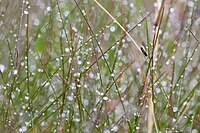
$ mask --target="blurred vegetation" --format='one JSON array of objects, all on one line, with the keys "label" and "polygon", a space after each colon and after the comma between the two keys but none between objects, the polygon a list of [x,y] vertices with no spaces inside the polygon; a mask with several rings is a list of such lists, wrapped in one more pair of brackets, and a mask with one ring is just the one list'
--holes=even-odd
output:
[{"label": "blurred vegetation", "polygon": [[[102,132],[106,133],[115,132],[126,132],[130,133],[139,132],[187,132],[198,133],[200,129],[200,58],[199,50],[200,40],[200,1],[196,0],[166,0],[160,8],[161,0],[154,1],[152,0],[144,1],[138,0],[100,0],[98,1],[125,29],[133,38],[139,46],[142,46],[143,53],[138,49],[127,35],[112,18],[92,0],[14,0],[0,0],[0,97],[0,130],[5,133],[16,132],[34,132],[32,133],[49,132]],[[147,56],[143,55],[146,51]]]}]

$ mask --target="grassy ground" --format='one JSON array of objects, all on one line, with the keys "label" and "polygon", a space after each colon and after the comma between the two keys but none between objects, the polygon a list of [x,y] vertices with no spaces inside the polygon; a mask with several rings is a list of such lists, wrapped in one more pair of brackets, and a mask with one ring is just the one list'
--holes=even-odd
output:
[{"label": "grassy ground", "polygon": [[[152,0],[146,1],[134,0],[101,0],[97,1],[117,20],[113,20],[94,0],[57,0],[47,1],[35,0],[31,1],[25,0],[11,1],[13,0],[0,0],[0,103],[0,131],[7,133],[14,132],[27,132],[38,133],[42,132],[46,133],[51,132],[87,132],[91,133],[100,132],[108,133],[113,132],[127,132],[131,133],[152,132],[189,132],[196,133],[200,132],[200,56],[199,52],[200,38],[200,1],[192,0],[186,0],[178,1],[168,0],[163,3],[159,0],[157,2]],[[125,31],[116,23],[119,22],[130,35],[127,35]],[[137,43],[135,44],[132,39]]]}]

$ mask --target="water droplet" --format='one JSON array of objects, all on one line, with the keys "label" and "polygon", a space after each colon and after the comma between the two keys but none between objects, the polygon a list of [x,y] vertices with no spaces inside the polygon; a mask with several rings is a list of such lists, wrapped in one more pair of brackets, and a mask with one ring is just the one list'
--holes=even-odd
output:
[{"label": "water droplet", "polygon": [[38,19],[34,19],[34,23],[33,24],[37,26],[40,24],[40,20]]},{"label": "water droplet", "polygon": [[198,133],[198,130],[196,129],[192,129],[192,133]]},{"label": "water droplet", "polygon": [[27,96],[25,96],[25,100],[29,100],[29,97]]},{"label": "water droplet", "polygon": [[47,9],[48,12],[52,10],[51,7],[48,6]]},{"label": "water droplet", "polygon": [[167,60],[166,63],[166,65],[169,65],[170,61],[171,60]]},{"label": "water droplet", "polygon": [[65,48],[65,52],[67,53],[71,50],[69,48]]},{"label": "water droplet", "polygon": [[183,105],[184,106],[188,104],[187,102],[184,102]]},{"label": "water droplet", "polygon": [[13,72],[13,75],[17,75],[18,74],[18,70],[16,68]]},{"label": "water droplet", "polygon": [[132,3],[130,3],[130,7],[133,8],[134,6],[134,4]]},{"label": "water droplet", "polygon": [[108,33],[107,32],[104,36],[104,40],[108,41],[110,37],[110,34]]},{"label": "water droplet", "polygon": [[103,100],[107,101],[109,98],[105,96],[104,95]]},{"label": "water droplet", "polygon": [[80,66],[82,63],[82,61],[80,60],[77,62]]},{"label": "water droplet", "polygon": [[86,14],[85,10],[82,10],[83,15],[85,16]]},{"label": "water droplet", "polygon": [[161,83],[164,88],[167,84],[167,82],[166,81],[162,81]]},{"label": "water droplet", "polygon": [[28,15],[28,11],[26,9],[24,12],[25,15]]},{"label": "water droplet", "polygon": [[17,90],[15,91],[20,92],[20,89],[18,88],[15,89]]},{"label": "water droplet", "polygon": [[192,1],[188,1],[188,6],[192,8],[193,6],[194,8],[194,2]]},{"label": "water droplet", "polygon": [[27,130],[27,126],[21,126],[23,127],[19,128],[19,132],[26,132]]},{"label": "water droplet", "polygon": [[77,118],[72,119],[75,121],[73,122],[80,122],[80,120],[81,119]]},{"label": "water droplet", "polygon": [[65,113],[62,113],[61,117],[62,115],[62,118],[67,116],[66,115]]},{"label": "water droplet", "polygon": [[137,72],[140,73],[141,73],[141,68],[137,68]]},{"label": "water droplet", "polygon": [[119,50],[118,53],[119,56],[123,55],[122,54],[122,50]]},{"label": "water droplet", "polygon": [[43,69],[39,68],[38,71],[39,72],[43,72]]},{"label": "water droplet", "polygon": [[94,74],[91,72],[90,71],[89,76],[92,80],[94,78]]},{"label": "water droplet", "polygon": [[86,4],[88,3],[88,0],[85,0],[83,1],[85,5]]},{"label": "water droplet", "polygon": [[178,107],[173,107],[173,112],[177,112],[178,111]]},{"label": "water droplet", "polygon": [[71,95],[67,97],[69,101],[73,101],[74,100],[74,96]]},{"label": "water droplet", "polygon": [[22,109],[25,109],[26,108],[24,104],[22,107]]},{"label": "water droplet", "polygon": [[79,84],[76,86],[79,88],[82,86]]},{"label": "water droplet", "polygon": [[170,12],[173,13],[174,12],[174,8],[170,8]]},{"label": "water droplet", "polygon": [[5,69],[5,66],[2,64],[0,64],[0,70],[2,73]]},{"label": "water droplet", "polygon": [[129,4],[128,3],[127,0],[122,0],[122,4],[125,5]]},{"label": "water droplet", "polygon": [[116,28],[113,26],[111,26],[110,29],[111,32],[115,32]]}]

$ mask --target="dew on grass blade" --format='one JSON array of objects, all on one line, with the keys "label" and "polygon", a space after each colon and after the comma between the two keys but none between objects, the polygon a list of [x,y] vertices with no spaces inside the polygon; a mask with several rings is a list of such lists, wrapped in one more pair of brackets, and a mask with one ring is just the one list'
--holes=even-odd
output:
[{"label": "dew on grass blade", "polygon": [[119,128],[119,127],[115,125],[111,130],[113,132],[117,132]]},{"label": "dew on grass blade", "polygon": [[104,101],[107,101],[109,98],[105,96],[103,98]]},{"label": "dew on grass blade", "polygon": [[26,132],[27,130],[27,126],[21,126],[23,127],[19,128],[19,132]]},{"label": "dew on grass blade", "polygon": [[0,64],[0,70],[2,73],[5,69],[5,66],[2,64]]},{"label": "dew on grass blade", "polygon": [[113,26],[111,26],[110,29],[111,32],[115,32],[116,28]]},{"label": "dew on grass blade", "polygon": [[46,9],[48,12],[52,10],[51,7],[48,6]]},{"label": "dew on grass blade", "polygon": [[196,129],[192,129],[192,133],[198,133],[198,130]]},{"label": "dew on grass blade", "polygon": [[25,15],[28,15],[28,11],[26,9],[24,12]]}]

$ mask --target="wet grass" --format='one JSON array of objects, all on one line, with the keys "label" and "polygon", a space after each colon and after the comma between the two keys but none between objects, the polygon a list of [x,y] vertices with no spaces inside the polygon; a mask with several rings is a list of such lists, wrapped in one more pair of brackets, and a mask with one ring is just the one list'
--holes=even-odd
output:
[{"label": "wet grass", "polygon": [[131,133],[138,132],[189,132],[196,133],[200,131],[200,58],[199,53],[200,37],[199,29],[200,23],[199,19],[200,5],[199,1],[164,1],[157,1],[157,4],[152,1],[131,1],[127,0],[117,1],[87,1],[73,0],[63,1],[59,0],[42,2],[37,0],[33,1],[16,1],[11,4],[9,0],[7,1],[0,1],[0,40],[0,103],[1,107],[0,112],[0,130],[4,132],[42,132],[46,133],[51,132],[127,132]]}]

